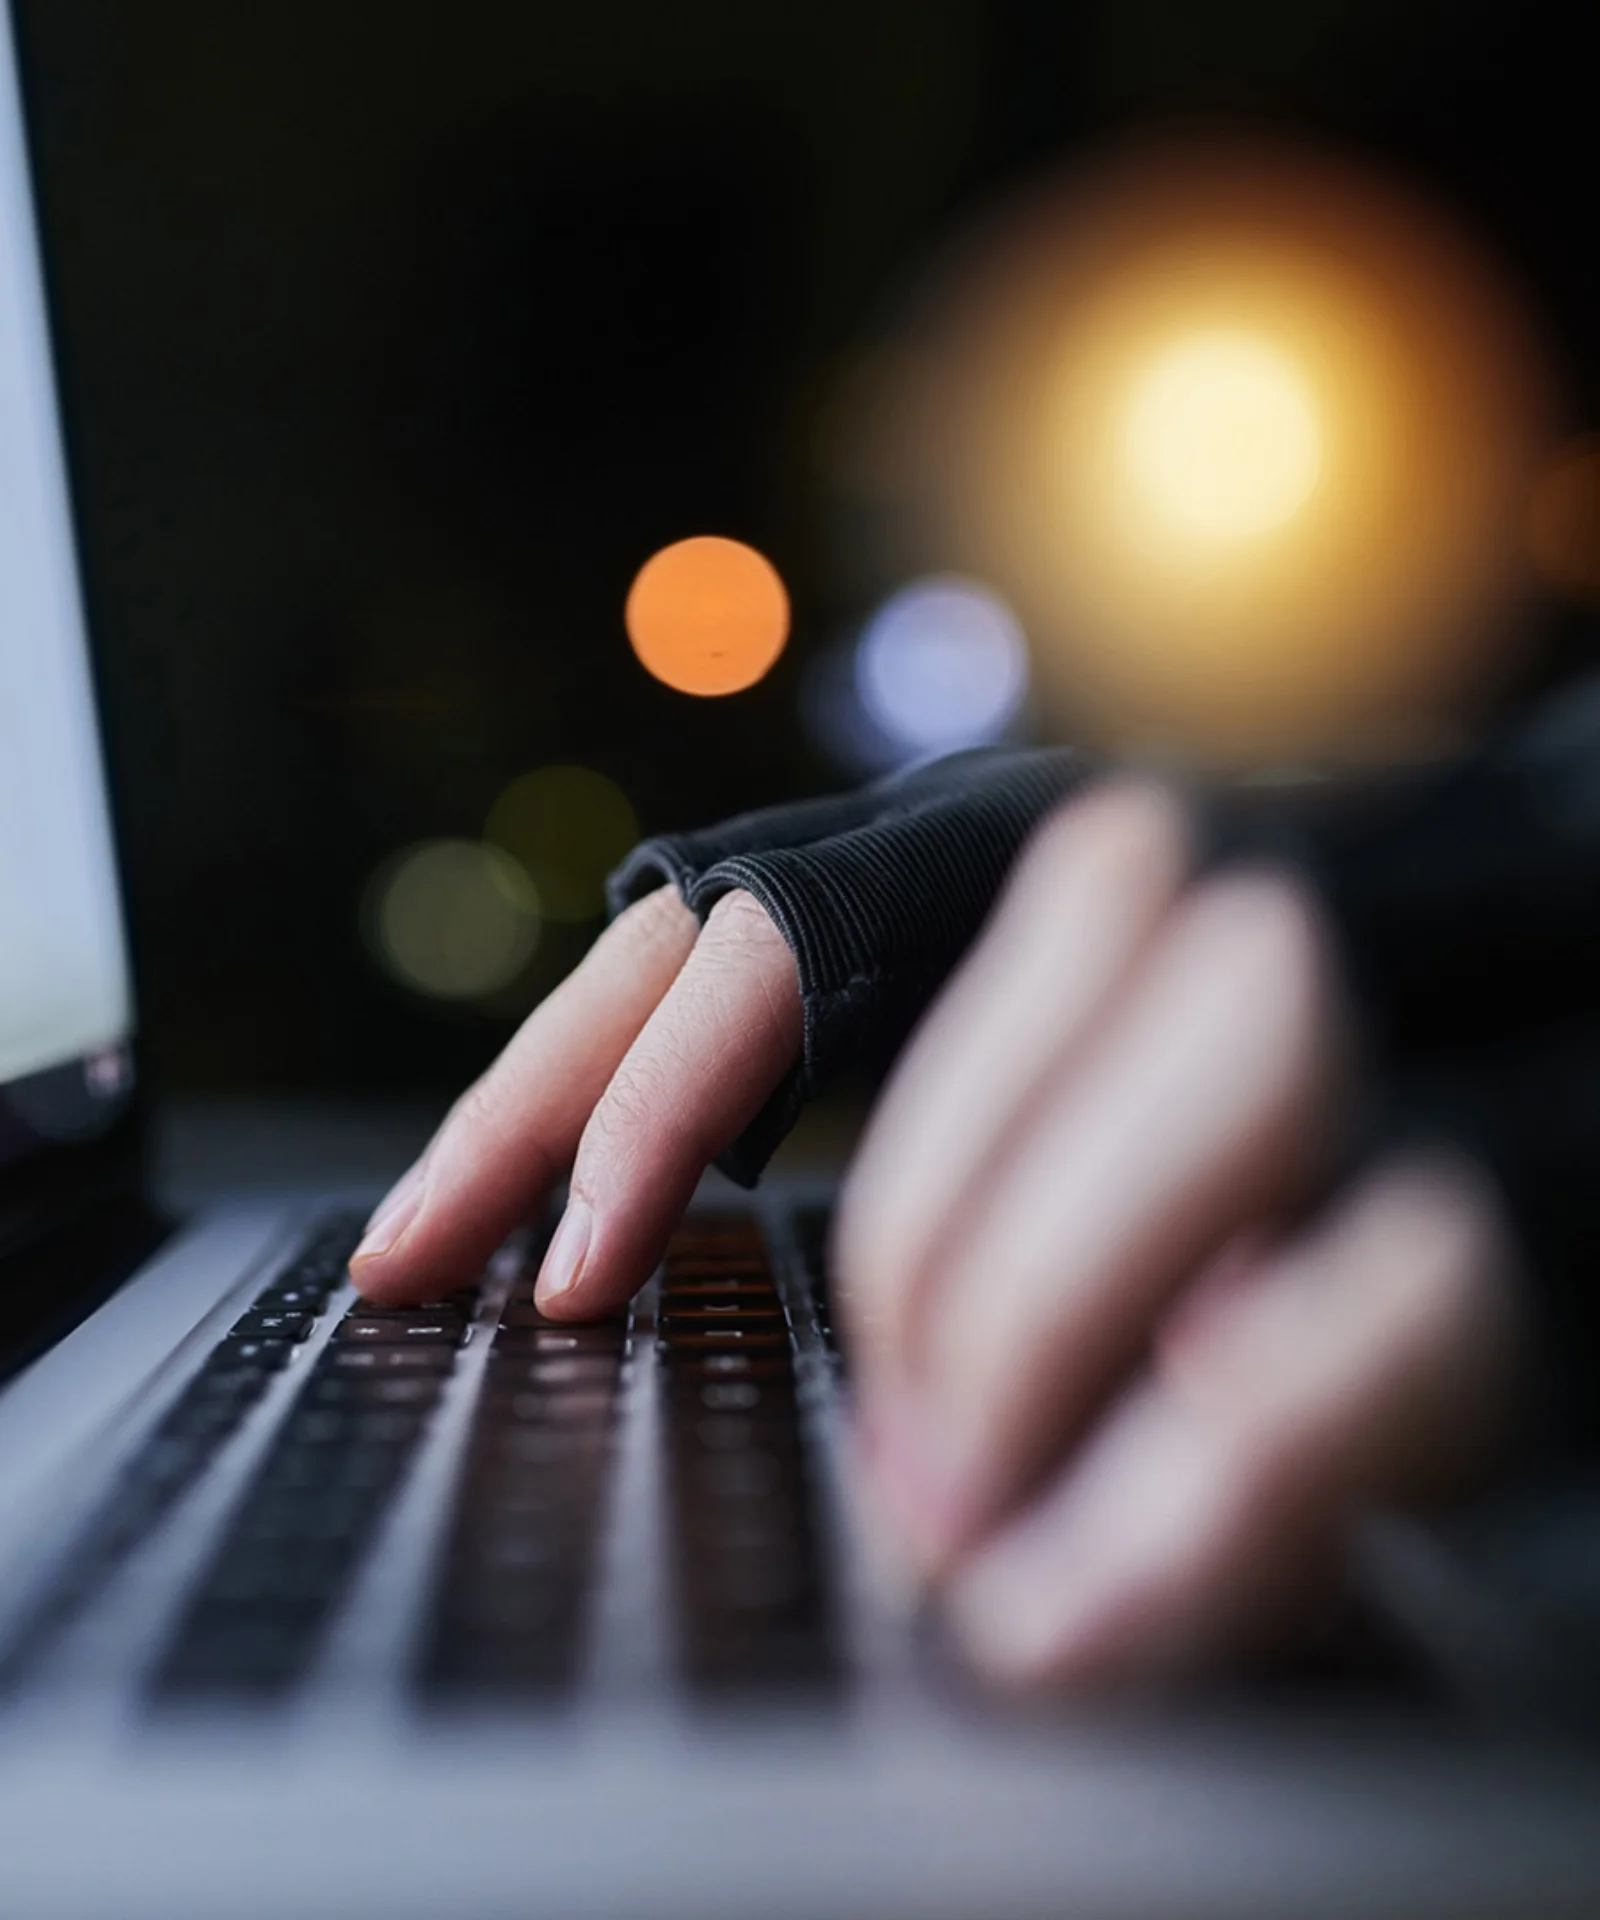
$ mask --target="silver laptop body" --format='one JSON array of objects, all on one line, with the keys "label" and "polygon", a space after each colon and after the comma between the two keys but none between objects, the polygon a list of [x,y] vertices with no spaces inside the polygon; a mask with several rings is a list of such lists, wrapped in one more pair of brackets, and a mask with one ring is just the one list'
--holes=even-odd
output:
[{"label": "silver laptop body", "polygon": [[709,1182],[662,1270],[624,1319],[579,1331],[541,1323],[527,1282],[537,1238],[506,1247],[477,1287],[403,1315],[356,1302],[343,1267],[375,1184],[328,1177],[264,1196],[254,1179],[185,1198],[182,1222],[164,1234],[129,1182],[137,1120],[128,982],[9,20],[0,8],[0,1270],[9,1374],[0,1390],[0,1911],[19,1920],[411,1920],[411,1916],[1100,1915],[1600,1913],[1600,1774],[1583,1731],[1552,1734],[1566,1671],[1517,1615],[1414,1529],[1375,1520],[1362,1542],[1366,1625],[1331,1630],[1319,1661],[1156,1718],[1004,1711],[968,1689],[901,1592],[850,1471],[824,1264],[828,1178],[780,1177],[755,1205]]}]

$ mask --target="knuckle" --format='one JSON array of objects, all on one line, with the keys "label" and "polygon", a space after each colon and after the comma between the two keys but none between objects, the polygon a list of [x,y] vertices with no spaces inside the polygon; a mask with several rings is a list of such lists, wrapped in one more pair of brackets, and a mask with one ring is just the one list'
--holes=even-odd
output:
[{"label": "knuckle", "polygon": [[547,1146],[530,1131],[508,1078],[495,1067],[468,1087],[452,1106],[440,1134],[435,1151],[473,1163],[492,1153],[513,1152],[526,1166],[531,1179],[544,1180],[551,1173],[551,1157]]},{"label": "knuckle", "polygon": [[648,1054],[623,1060],[590,1117],[580,1148],[579,1160],[586,1169],[597,1154],[627,1163],[673,1134],[690,1067],[669,1035],[661,1035]]},{"label": "knuckle", "polygon": [[723,895],[713,906],[700,939],[700,948],[717,956],[739,958],[782,942],[776,926],[764,907],[748,891],[736,890]]},{"label": "knuckle", "polygon": [[676,945],[693,936],[696,924],[694,916],[671,884],[664,884],[626,907],[606,932],[608,941],[642,950],[650,950],[663,945]]},{"label": "knuckle", "polygon": [[499,1135],[505,1125],[505,1103],[496,1090],[492,1071],[471,1084],[452,1105],[446,1126],[453,1137],[467,1136],[475,1140]]},{"label": "knuckle", "polygon": [[1174,884],[1189,863],[1191,835],[1188,813],[1178,795],[1152,781],[1121,780],[1068,800],[1045,819],[1026,845],[1019,868],[1019,881],[1025,890],[1056,891],[1067,878],[1094,885],[1125,885],[1133,875],[1167,875]]}]

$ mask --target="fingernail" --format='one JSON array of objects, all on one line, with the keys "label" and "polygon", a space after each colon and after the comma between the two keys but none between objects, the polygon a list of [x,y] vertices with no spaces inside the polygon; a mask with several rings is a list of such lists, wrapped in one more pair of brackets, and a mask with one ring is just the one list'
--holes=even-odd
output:
[{"label": "fingernail", "polygon": [[425,1163],[419,1160],[396,1184],[372,1215],[363,1238],[351,1260],[351,1266],[389,1254],[412,1223],[420,1210],[425,1190]]},{"label": "fingernail", "polygon": [[577,1195],[572,1195],[546,1253],[536,1287],[536,1295],[549,1299],[569,1292],[580,1276],[592,1234],[592,1213],[587,1204]]}]

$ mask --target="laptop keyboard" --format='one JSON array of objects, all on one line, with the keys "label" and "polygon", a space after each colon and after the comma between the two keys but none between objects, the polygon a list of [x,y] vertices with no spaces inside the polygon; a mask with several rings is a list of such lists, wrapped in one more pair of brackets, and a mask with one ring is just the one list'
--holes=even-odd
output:
[{"label": "laptop keyboard", "polygon": [[791,1327],[759,1227],[748,1218],[693,1218],[676,1236],[662,1270],[652,1344],[632,1315],[581,1327],[550,1323],[534,1308],[526,1279],[404,1309],[353,1303],[312,1356],[302,1354],[344,1283],[361,1222],[347,1216],[321,1223],[238,1319],[121,1470],[40,1595],[0,1649],[0,1692],[20,1685],[213,1464],[286,1367],[306,1372],[178,1612],[146,1687],[155,1706],[287,1697],[306,1678],[402,1489],[469,1342],[488,1336],[425,1611],[414,1677],[420,1702],[437,1707],[541,1703],[569,1690],[582,1672],[627,1367],[642,1354],[660,1373],[665,1496],[680,1678],[694,1692],[830,1686],[840,1669]]},{"label": "laptop keyboard", "polygon": [[[478,1299],[475,1290],[409,1309],[375,1309],[362,1302],[346,1314],[323,1349],[225,1530],[215,1557],[202,1577],[153,1680],[156,1697],[280,1693],[302,1679],[398,1490],[469,1330]],[[275,1317],[275,1307],[245,1319]]]},{"label": "laptop keyboard", "polygon": [[178,1503],[198,1485],[225,1445],[233,1438],[346,1278],[347,1261],[360,1236],[361,1220],[345,1215],[320,1223],[210,1354],[201,1369],[116,1476],[107,1495],[77,1537],[55,1575],[0,1648],[0,1694],[21,1683]]}]

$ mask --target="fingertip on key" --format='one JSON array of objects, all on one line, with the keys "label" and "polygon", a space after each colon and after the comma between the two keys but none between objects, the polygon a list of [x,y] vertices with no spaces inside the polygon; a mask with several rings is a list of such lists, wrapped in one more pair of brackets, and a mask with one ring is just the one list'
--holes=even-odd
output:
[{"label": "fingertip on key", "polygon": [[593,1234],[593,1215],[588,1203],[573,1193],[547,1249],[535,1287],[535,1298],[539,1306],[560,1308],[570,1306],[570,1298],[583,1275]]},{"label": "fingertip on key", "polygon": [[374,1298],[392,1282],[388,1268],[421,1213],[426,1194],[426,1168],[420,1161],[405,1174],[373,1213],[362,1240],[350,1260],[350,1276],[360,1291]]}]

